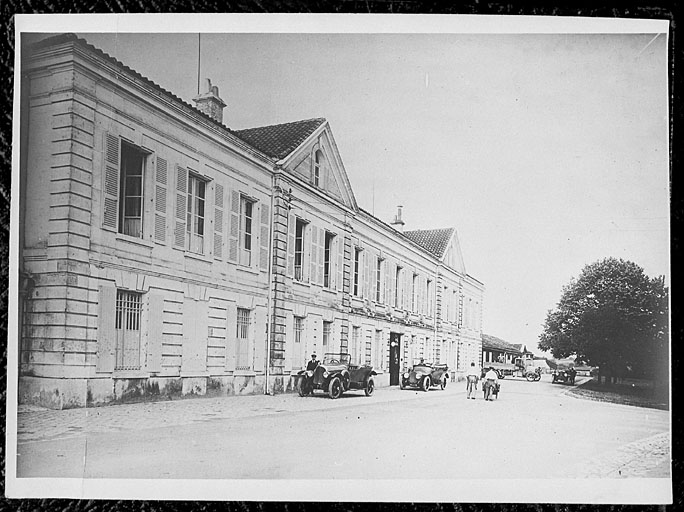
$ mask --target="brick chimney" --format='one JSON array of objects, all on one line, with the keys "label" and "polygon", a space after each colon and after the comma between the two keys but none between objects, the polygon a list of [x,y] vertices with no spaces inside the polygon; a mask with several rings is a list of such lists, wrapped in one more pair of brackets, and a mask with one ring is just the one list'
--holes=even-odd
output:
[{"label": "brick chimney", "polygon": [[223,110],[226,104],[219,96],[219,91],[216,85],[212,86],[210,79],[206,78],[203,82],[203,92],[193,99],[198,109],[209,116],[216,121],[223,124]]},{"label": "brick chimney", "polygon": [[396,230],[403,233],[405,223],[402,219],[402,210],[403,206],[400,205],[396,208],[398,208],[397,213],[394,219],[391,224]]}]

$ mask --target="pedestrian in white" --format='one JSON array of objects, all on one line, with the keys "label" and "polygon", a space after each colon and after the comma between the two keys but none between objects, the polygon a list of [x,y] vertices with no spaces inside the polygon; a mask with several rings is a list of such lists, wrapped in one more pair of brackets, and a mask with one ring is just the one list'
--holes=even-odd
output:
[{"label": "pedestrian in white", "polygon": [[498,380],[498,376],[496,372],[493,367],[490,367],[484,377],[485,381],[483,385],[485,400],[492,401],[491,397],[493,389],[497,386]]},{"label": "pedestrian in white", "polygon": [[478,367],[476,367],[474,362],[472,362],[466,376],[467,378],[467,399],[475,399],[475,394],[477,387],[477,383],[479,379],[480,375],[480,371]]}]

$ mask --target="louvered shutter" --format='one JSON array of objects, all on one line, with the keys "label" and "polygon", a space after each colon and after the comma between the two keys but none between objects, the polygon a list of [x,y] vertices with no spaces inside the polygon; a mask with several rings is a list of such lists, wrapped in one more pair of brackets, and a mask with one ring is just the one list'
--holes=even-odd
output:
[{"label": "louvered shutter", "polygon": [[98,297],[98,319],[97,342],[97,357],[96,372],[113,372],[115,364],[116,330],[115,318],[116,320],[116,295],[117,291],[114,286],[100,286]]},{"label": "louvered shutter", "polygon": [[226,323],[225,356],[225,367],[226,371],[234,371],[236,366],[237,325],[237,307],[233,302],[227,309]]},{"label": "louvered shutter", "polygon": [[[344,289],[344,263],[345,245],[345,241],[344,237],[340,235],[336,237],[338,245],[337,275],[337,289],[341,291]],[[353,266],[353,260],[352,263]]]},{"label": "louvered shutter", "polygon": [[270,224],[270,206],[265,203],[260,203],[260,251],[259,264],[261,272],[267,272],[269,265],[269,252],[270,232],[269,228]]},{"label": "louvered shutter", "polygon": [[175,218],[174,241],[174,246],[183,249],[185,248],[186,231],[187,229],[186,223],[187,205],[187,185],[188,173],[186,168],[176,165],[176,199]]},{"label": "louvered shutter", "polygon": [[383,276],[384,280],[383,287],[383,293],[382,302],[385,304],[390,304],[391,278],[390,270],[391,268],[390,260],[386,258],[383,264]]},{"label": "louvered shutter", "polygon": [[388,274],[389,278],[389,296],[387,300],[388,304],[396,305],[395,297],[396,293],[396,263],[391,262],[389,266],[389,270]]},{"label": "louvered shutter", "polygon": [[164,299],[162,293],[150,293],[149,300],[149,332],[147,350],[148,354],[147,359],[147,370],[150,372],[161,372],[162,352],[163,324],[163,311]]},{"label": "louvered shutter", "polygon": [[105,132],[104,139],[104,167],[103,171],[104,179],[103,189],[104,195],[103,200],[104,204],[103,209],[103,226],[116,230],[118,229],[118,211],[119,189],[120,151],[120,142],[119,137]]},{"label": "louvered shutter", "polygon": [[214,248],[213,253],[215,259],[223,260],[224,220],[224,189],[223,184],[215,183],[214,192],[215,192],[214,211],[214,223],[213,244]]},{"label": "louvered shutter", "polygon": [[319,256],[319,279],[318,284],[323,286],[324,282],[324,277],[325,269],[324,271],[325,259],[325,239],[326,233],[325,229],[319,229],[319,242],[318,246]]},{"label": "louvered shutter", "polygon": [[288,219],[288,230],[287,253],[287,275],[294,278],[294,267],[295,245],[295,239],[296,217],[290,213]]},{"label": "louvered shutter", "polygon": [[316,284],[318,283],[318,267],[319,269],[318,260],[319,251],[318,248],[318,235],[319,229],[311,223],[310,263],[310,282]]},{"label": "louvered shutter", "polygon": [[370,274],[370,262],[372,259],[372,254],[368,248],[363,252],[364,266],[364,281],[363,279],[364,287],[364,297],[369,299],[373,299],[374,297],[371,291],[370,283],[371,279]]},{"label": "louvered shutter", "polygon": [[230,222],[228,241],[228,257],[229,261],[236,263],[238,262],[238,247],[240,215],[240,193],[236,190],[231,190]]},{"label": "louvered shutter", "polygon": [[157,157],[156,162],[155,185],[155,194],[154,237],[155,241],[162,243],[166,243],[166,224],[167,202],[167,184],[168,180],[167,169],[167,160]]}]

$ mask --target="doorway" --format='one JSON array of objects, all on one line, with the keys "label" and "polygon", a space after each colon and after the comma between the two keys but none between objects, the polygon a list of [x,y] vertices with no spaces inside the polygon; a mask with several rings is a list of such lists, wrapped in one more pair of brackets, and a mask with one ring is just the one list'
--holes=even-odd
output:
[{"label": "doorway", "polygon": [[400,360],[401,334],[392,332],[390,334],[390,353],[389,364],[390,382],[390,386],[399,385],[400,373],[401,368],[400,365]]}]

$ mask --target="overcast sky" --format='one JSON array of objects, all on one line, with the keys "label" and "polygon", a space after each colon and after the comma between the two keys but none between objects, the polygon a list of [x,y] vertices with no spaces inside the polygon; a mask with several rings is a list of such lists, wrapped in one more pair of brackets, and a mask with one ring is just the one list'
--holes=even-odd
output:
[{"label": "overcast sky", "polygon": [[[609,256],[631,260],[643,267],[649,276],[669,275],[669,202],[668,181],[667,43],[665,34],[544,34],[538,35],[436,34],[203,34],[201,38],[201,75],[212,79],[225,103],[224,122],[230,128],[239,129],[317,117],[328,119],[359,205],[387,222],[402,204],[407,229],[456,227],[468,273],[486,285],[483,332],[535,349],[547,311],[556,305],[563,286],[587,264]],[[88,41],[190,103],[197,91],[198,34],[80,34]]]}]

